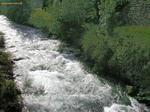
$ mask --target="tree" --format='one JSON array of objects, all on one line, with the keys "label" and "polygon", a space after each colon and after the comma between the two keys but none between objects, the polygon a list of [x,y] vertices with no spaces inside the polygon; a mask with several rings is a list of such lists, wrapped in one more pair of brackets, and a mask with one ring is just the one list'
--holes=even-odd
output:
[{"label": "tree", "polygon": [[[23,4],[24,5],[13,5],[9,6],[7,16],[13,20],[13,21],[23,24],[27,22],[30,16],[30,14],[32,10],[31,3],[33,1],[25,0],[21,0]],[[18,2],[15,0],[10,0],[13,2]]]}]

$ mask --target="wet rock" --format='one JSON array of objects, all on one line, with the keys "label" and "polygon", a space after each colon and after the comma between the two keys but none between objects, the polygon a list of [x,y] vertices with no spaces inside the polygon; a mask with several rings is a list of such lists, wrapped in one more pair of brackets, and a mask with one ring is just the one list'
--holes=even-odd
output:
[{"label": "wet rock", "polygon": [[19,61],[25,59],[23,58],[14,58],[13,61]]}]

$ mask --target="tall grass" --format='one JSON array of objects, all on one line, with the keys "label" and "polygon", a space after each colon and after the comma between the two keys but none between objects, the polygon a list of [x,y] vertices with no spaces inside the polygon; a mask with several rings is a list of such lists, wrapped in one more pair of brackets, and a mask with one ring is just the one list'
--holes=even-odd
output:
[{"label": "tall grass", "polygon": [[117,27],[115,30],[115,32],[119,34],[120,37],[125,36],[129,37],[130,36],[132,40],[134,40],[140,44],[143,45],[148,45],[149,47],[150,43],[150,26],[125,26],[123,27]]},{"label": "tall grass", "polygon": [[[13,80],[12,81],[13,77],[13,73],[12,71],[13,67],[12,62],[10,58],[10,55],[9,54],[2,51],[2,49],[0,49],[0,111],[9,112],[13,112],[11,111],[17,112],[21,112],[21,106],[19,102],[20,102],[20,93],[15,84]],[[4,44],[4,39],[0,39],[0,44]],[[3,38],[3,36],[1,32],[0,34],[0,38]],[[0,45],[3,46],[5,45]]]}]

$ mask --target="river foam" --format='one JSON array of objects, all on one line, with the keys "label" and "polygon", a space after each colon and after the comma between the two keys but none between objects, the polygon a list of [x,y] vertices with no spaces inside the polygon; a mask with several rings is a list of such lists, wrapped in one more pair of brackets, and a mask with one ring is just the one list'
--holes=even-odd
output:
[{"label": "river foam", "polygon": [[141,105],[135,100],[131,98],[132,105],[128,105],[118,104],[117,102],[111,86],[103,81],[101,81],[94,75],[84,70],[82,64],[78,61],[74,59],[68,54],[63,53],[59,53],[58,48],[59,50],[60,41],[57,40],[47,39],[37,30],[32,28],[16,24],[10,21],[4,16],[0,15],[0,31],[4,33],[5,35],[6,50],[12,54],[12,58],[15,63],[14,68],[15,80],[22,92],[23,102],[25,106],[25,111],[32,112],[145,112],[146,108]]}]

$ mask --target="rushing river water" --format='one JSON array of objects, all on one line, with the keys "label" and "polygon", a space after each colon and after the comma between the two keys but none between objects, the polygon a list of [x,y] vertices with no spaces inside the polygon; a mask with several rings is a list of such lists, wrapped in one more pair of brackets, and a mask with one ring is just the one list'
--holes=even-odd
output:
[{"label": "rushing river water", "polygon": [[114,92],[113,87],[107,83],[103,80],[100,80],[96,77],[97,76],[87,72],[83,67],[82,64],[73,58],[72,55],[65,53],[59,53],[58,48],[59,50],[60,41],[57,40],[47,39],[37,30],[32,28],[16,24],[9,21],[6,17],[1,15],[0,18],[0,31],[5,34],[6,50],[12,54],[12,59],[14,60],[15,64],[14,68],[15,80],[22,92],[23,102],[25,106],[25,111],[30,112],[148,112],[145,106],[142,105],[132,98],[129,98],[131,102],[131,105],[124,104],[124,102],[119,100],[120,92]]}]

